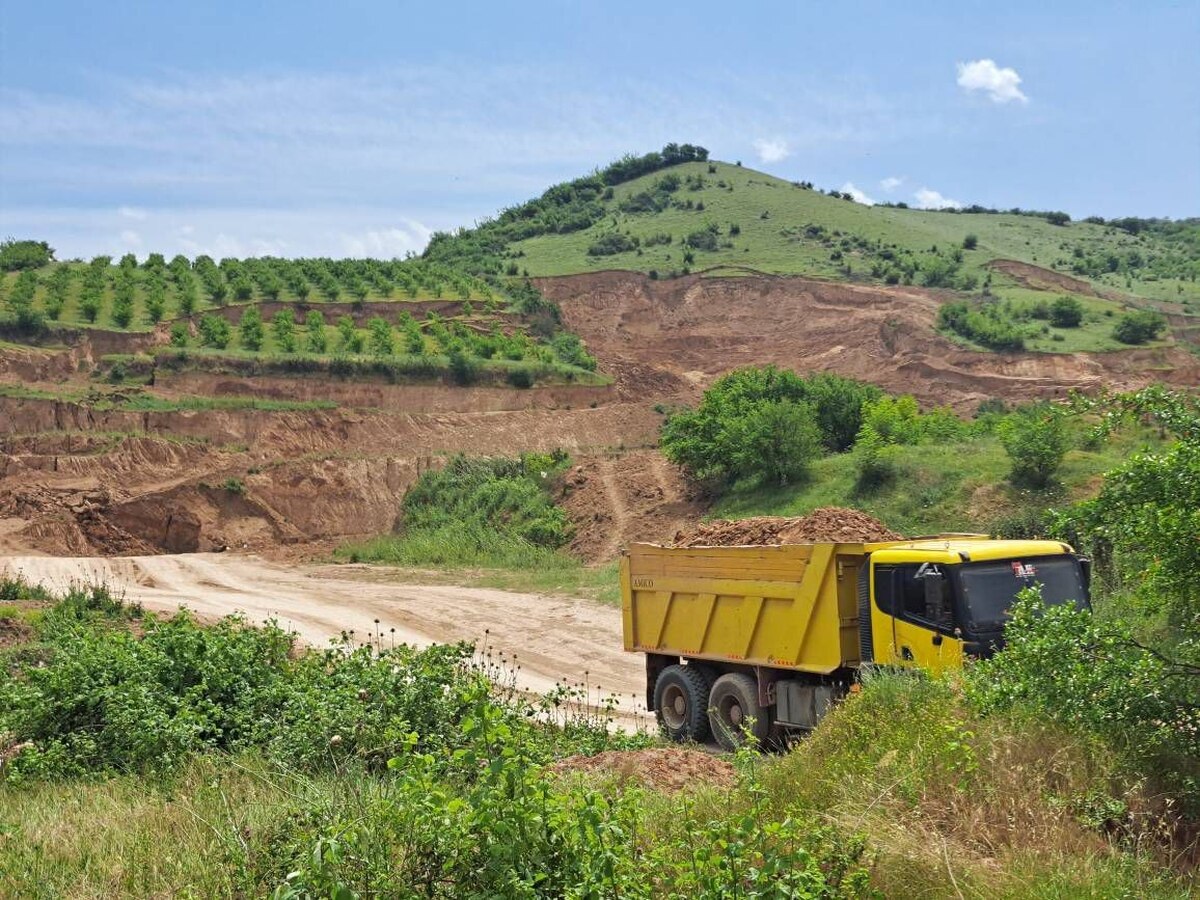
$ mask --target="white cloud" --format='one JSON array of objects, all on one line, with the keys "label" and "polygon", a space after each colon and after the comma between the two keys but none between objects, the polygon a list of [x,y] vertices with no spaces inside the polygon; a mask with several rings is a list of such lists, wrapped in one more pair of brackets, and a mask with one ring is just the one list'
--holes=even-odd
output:
[{"label": "white cloud", "polygon": [[136,231],[130,229],[128,218],[114,210],[40,207],[0,209],[0,233],[30,233],[48,236],[60,259],[85,258],[101,253],[107,254],[160,252],[169,257],[179,253],[192,258],[203,253],[215,258],[263,256],[303,257],[312,256],[399,258],[409,252],[420,253],[433,230],[424,222],[381,208],[306,208],[302,209],[222,208],[147,209]]},{"label": "white cloud", "polygon": [[937,191],[923,186],[913,194],[917,207],[921,209],[944,209],[948,208],[959,209],[963,207],[963,203],[955,199],[946,197]]},{"label": "white cloud", "polygon": [[986,92],[993,102],[1001,104],[1016,101],[1027,103],[1029,98],[1021,91],[1020,86],[1022,79],[1014,69],[1009,67],[1000,68],[992,59],[981,59],[965,63],[957,63],[958,74],[957,84],[968,92],[981,91]]},{"label": "white cloud", "polygon": [[847,181],[841,187],[841,192],[850,194],[855,202],[870,206],[875,204],[875,201],[851,182]]},{"label": "white cloud", "polygon": [[135,207],[125,206],[121,206],[117,211],[118,215],[124,218],[140,221],[145,219],[147,215],[146,211]]},{"label": "white cloud", "polygon": [[786,141],[778,138],[772,139],[759,138],[753,142],[754,149],[760,160],[765,163],[774,163],[782,161],[790,155],[790,150]]},{"label": "white cloud", "polygon": [[880,187],[886,192],[890,193],[897,189],[904,181],[903,177],[890,176],[880,180]]}]

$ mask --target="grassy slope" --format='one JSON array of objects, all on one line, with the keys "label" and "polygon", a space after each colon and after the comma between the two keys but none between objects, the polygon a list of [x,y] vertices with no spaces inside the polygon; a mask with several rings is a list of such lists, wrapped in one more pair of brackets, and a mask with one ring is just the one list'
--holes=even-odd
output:
[{"label": "grassy slope", "polygon": [[1080,438],[1064,460],[1058,487],[1049,492],[1037,493],[1016,489],[1006,481],[1010,463],[996,436],[979,436],[964,444],[926,445],[899,448],[897,477],[891,485],[864,492],[856,490],[856,460],[851,452],[818,459],[806,482],[781,488],[735,489],[720,499],[712,511],[713,518],[741,518],[754,515],[802,515],[818,507],[831,505],[854,507],[871,513],[902,534],[920,534],[953,531],[985,531],[1001,520],[1094,495],[1102,475],[1140,448],[1158,442],[1150,431],[1122,432],[1094,449],[1079,449]]},{"label": "grassy slope", "polygon": [[[958,246],[969,232],[978,236],[977,250],[966,251],[965,268],[984,274],[983,265],[995,258],[1015,259],[1049,268],[1061,260],[1063,273],[1070,274],[1065,262],[1076,244],[1088,249],[1122,249],[1141,245],[1139,239],[1110,228],[1079,222],[1060,228],[1038,217],[1011,215],[956,215],[938,212],[865,206],[796,187],[791,183],[751,169],[718,163],[684,163],[670,170],[684,178],[699,175],[707,182],[701,191],[682,186],[674,198],[704,203],[704,211],[671,209],[652,214],[624,214],[617,209],[620,201],[653,185],[663,174],[653,173],[618,186],[607,205],[613,214],[590,229],[570,234],[535,237],[513,245],[526,256],[519,263],[533,275],[558,275],[618,268],[665,272],[683,267],[679,239],[713,221],[726,233],[731,222],[742,228],[732,248],[697,253],[693,270],[718,266],[748,266],[765,272],[841,277],[838,264],[829,260],[829,250],[816,242],[788,237],[782,230],[812,223],[917,251]],[[675,237],[675,243],[611,256],[589,257],[585,251],[597,236],[615,229],[643,238],[666,231]],[[1200,283],[1168,281],[1135,281],[1129,289],[1134,295],[1161,300],[1200,299]],[[1126,290],[1125,283],[1114,276],[1101,287]]]}]

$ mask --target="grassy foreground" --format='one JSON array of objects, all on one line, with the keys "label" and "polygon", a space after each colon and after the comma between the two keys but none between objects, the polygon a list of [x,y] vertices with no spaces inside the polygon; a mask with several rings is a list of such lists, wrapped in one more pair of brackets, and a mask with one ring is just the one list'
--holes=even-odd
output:
[{"label": "grassy foreground", "polygon": [[[532,707],[505,687],[504,673],[458,665],[454,651],[289,655],[283,634],[230,621],[205,629],[185,617],[158,621],[91,588],[59,598],[6,581],[0,619],[10,639],[2,652],[0,806],[0,895],[28,897],[139,897],[145,896],[406,897],[1187,897],[1196,886],[1170,833],[1169,804],[1128,772],[1106,746],[1023,714],[980,716],[960,682],[878,674],[787,754],[740,753],[728,779],[674,794],[639,784],[637,751],[648,739],[606,736],[602,720],[570,714],[562,696]],[[615,748],[630,753],[613,775],[560,774],[548,766],[560,757]],[[259,723],[252,711],[261,701],[277,712]]]}]

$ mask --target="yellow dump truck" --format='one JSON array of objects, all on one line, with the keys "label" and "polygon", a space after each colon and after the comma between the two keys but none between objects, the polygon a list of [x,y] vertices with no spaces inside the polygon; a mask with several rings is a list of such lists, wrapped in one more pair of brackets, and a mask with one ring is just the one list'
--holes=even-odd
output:
[{"label": "yellow dump truck", "polygon": [[964,656],[986,657],[1001,645],[1006,612],[1021,589],[1040,584],[1045,602],[1088,604],[1089,563],[1065,544],[1051,541],[989,539],[981,535],[940,535],[935,537],[877,543],[675,548],[635,543],[622,556],[620,572],[625,650],[646,654],[647,702],[668,735],[677,740],[705,740],[711,735],[730,749],[748,733],[761,740],[795,729],[811,729],[835,700],[849,692],[863,664],[917,666],[936,671],[962,666]]}]

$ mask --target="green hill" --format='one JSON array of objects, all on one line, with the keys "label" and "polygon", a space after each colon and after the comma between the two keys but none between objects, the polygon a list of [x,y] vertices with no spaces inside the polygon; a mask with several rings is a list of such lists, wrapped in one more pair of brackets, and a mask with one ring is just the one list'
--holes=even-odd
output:
[{"label": "green hill", "polygon": [[[858,204],[839,191],[822,192],[806,182],[789,182],[742,166],[708,160],[704,148],[670,145],[660,154],[629,157],[592,175],[550,188],[541,197],[505,211],[474,229],[434,236],[425,258],[462,266],[480,274],[538,277],[624,269],[663,279],[694,272],[715,276],[753,271],[885,284],[907,284],[952,290],[984,306],[991,315],[1014,324],[1030,350],[1109,350],[1123,346],[1111,334],[1120,315],[1143,306],[1180,317],[1200,316],[1200,218],[1178,222],[1138,219],[1071,221],[1065,213],[985,210],[936,211]],[[1045,307],[1064,294],[1082,305],[1082,327],[1051,329]],[[1190,322],[1177,320],[1176,337],[1186,336]]]}]

